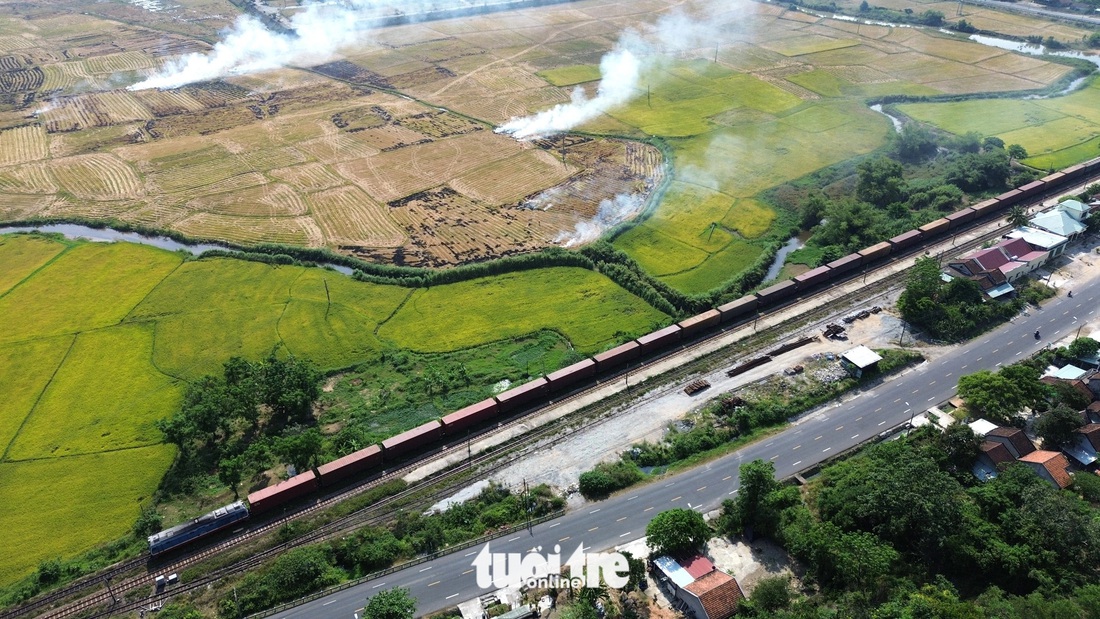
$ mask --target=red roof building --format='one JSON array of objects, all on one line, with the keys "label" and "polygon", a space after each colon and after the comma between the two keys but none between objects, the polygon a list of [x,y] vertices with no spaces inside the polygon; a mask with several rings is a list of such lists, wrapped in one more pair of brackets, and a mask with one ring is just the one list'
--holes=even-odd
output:
[{"label": "red roof building", "polygon": [[1091,423],[1078,429],[1077,432],[1085,436],[1094,449],[1100,450],[1100,423]]},{"label": "red roof building", "polygon": [[1073,482],[1068,472],[1069,463],[1065,456],[1059,452],[1047,451],[1035,451],[1017,460],[1027,465],[1031,468],[1041,477],[1058,488],[1063,489],[1067,487]]},{"label": "red roof building", "polygon": [[714,564],[707,558],[699,554],[696,554],[684,559],[676,561],[682,568],[690,574],[692,578],[697,579],[715,570]]},{"label": "red roof building", "polygon": [[696,609],[696,616],[702,619],[728,619],[735,614],[744,595],[735,579],[724,572],[713,570],[685,587],[685,591],[696,600],[685,600],[689,606],[696,606],[691,602],[696,601],[703,612],[701,615]]},{"label": "red roof building", "polygon": [[986,440],[981,443],[979,447],[982,456],[987,457],[994,468],[1004,465],[1010,464],[1016,460],[1007,447],[1003,444],[993,441]]},{"label": "red roof building", "polygon": [[1012,454],[1014,458],[1020,458],[1035,451],[1035,447],[1023,432],[1019,428],[999,427],[988,432],[984,438],[988,441],[992,441],[1004,444]]}]

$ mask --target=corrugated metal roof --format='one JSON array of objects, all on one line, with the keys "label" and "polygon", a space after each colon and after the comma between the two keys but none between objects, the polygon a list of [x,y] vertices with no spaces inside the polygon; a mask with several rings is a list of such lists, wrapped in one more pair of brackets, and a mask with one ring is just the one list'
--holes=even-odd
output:
[{"label": "corrugated metal roof", "polygon": [[682,567],[675,560],[668,556],[663,555],[654,559],[654,564],[675,584],[682,589],[696,580]]},{"label": "corrugated metal roof", "polygon": [[1006,294],[1008,294],[1014,291],[1013,285],[1006,283],[993,287],[986,291],[986,294],[991,298],[997,298]]},{"label": "corrugated metal roof", "polygon": [[1066,380],[1075,380],[1086,374],[1087,370],[1078,367],[1071,364],[1067,364],[1053,373],[1052,376],[1059,379]]},{"label": "corrugated metal roof", "polygon": [[992,430],[998,427],[996,424],[984,419],[979,419],[968,424],[969,426],[976,436],[983,437]]},{"label": "corrugated metal roof", "polygon": [[842,357],[862,369],[870,366],[882,360],[882,357],[867,347],[862,345],[843,353]]}]

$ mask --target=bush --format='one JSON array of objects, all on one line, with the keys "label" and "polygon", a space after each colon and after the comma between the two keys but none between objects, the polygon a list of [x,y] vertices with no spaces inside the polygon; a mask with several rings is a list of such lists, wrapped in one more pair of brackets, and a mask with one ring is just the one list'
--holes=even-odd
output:
[{"label": "bush", "polygon": [[600,463],[592,470],[581,474],[579,481],[579,489],[583,496],[589,499],[602,498],[620,489],[628,487],[639,481],[643,478],[643,474],[633,462],[620,461],[613,463]]}]

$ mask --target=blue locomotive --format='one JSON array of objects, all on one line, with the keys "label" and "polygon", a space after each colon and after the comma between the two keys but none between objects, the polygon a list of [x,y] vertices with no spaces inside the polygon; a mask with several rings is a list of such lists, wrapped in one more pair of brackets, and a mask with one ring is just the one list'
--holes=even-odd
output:
[{"label": "blue locomotive", "polygon": [[162,553],[201,537],[225,528],[249,517],[249,511],[243,501],[237,501],[187,522],[147,537],[151,554]]}]

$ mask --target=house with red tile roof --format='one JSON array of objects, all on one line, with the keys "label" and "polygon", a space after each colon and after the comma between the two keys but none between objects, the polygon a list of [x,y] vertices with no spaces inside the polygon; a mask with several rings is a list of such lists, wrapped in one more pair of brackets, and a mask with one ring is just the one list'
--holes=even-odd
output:
[{"label": "house with red tile roof", "polygon": [[971,470],[978,479],[984,481],[994,478],[1006,466],[1016,461],[1006,445],[995,441],[985,440],[979,446],[979,455]]},{"label": "house with red tile roof", "polygon": [[990,247],[972,252],[948,263],[945,273],[952,277],[963,277],[976,282],[983,291],[989,291],[1015,281],[1039,268],[1049,258],[1049,252],[1035,249],[1022,238],[1009,238]]},{"label": "house with red tile roof", "polygon": [[1068,472],[1069,463],[1065,456],[1058,452],[1038,450],[1021,457],[1018,461],[1030,467],[1042,478],[1058,488],[1063,489],[1067,487],[1073,482]]},{"label": "house with red tile roof", "polygon": [[685,603],[695,611],[695,616],[699,619],[728,619],[735,614],[744,595],[736,580],[729,575],[718,570],[713,570],[685,587]]},{"label": "house with red tile roof", "polygon": [[740,603],[744,596],[738,583],[733,577],[717,569],[709,559],[699,554],[680,559],[674,559],[668,556],[660,556],[653,559],[653,565],[659,573],[658,582],[665,588],[674,604],[679,610],[689,611],[698,619],[727,619],[735,614]]},{"label": "house with red tile roof", "polygon": [[1018,459],[1035,451],[1034,446],[1021,429],[1008,427],[999,427],[988,432],[985,437],[986,441],[991,441],[1003,444],[1007,448],[1014,458]]}]

